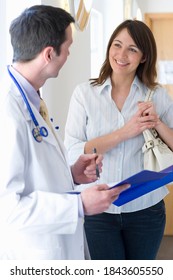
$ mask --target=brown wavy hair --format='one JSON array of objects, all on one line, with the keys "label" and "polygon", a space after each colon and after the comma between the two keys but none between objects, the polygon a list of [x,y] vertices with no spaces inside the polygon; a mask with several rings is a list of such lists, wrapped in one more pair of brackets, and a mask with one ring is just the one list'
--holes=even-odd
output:
[{"label": "brown wavy hair", "polygon": [[112,69],[109,60],[109,51],[112,44],[115,38],[123,29],[127,29],[128,32],[138,48],[140,49],[143,54],[143,57],[145,57],[145,62],[140,64],[139,65],[136,71],[136,74],[141,82],[143,82],[147,87],[152,88],[156,87],[158,84],[156,81],[157,73],[156,69],[157,55],[157,49],[155,39],[152,32],[149,28],[144,22],[137,20],[126,20],[120,24],[114,31],[111,36],[108,43],[106,54],[106,58],[100,70],[99,77],[90,79],[91,83],[93,86],[97,85],[101,85],[105,82],[107,78],[111,76],[113,70]]}]

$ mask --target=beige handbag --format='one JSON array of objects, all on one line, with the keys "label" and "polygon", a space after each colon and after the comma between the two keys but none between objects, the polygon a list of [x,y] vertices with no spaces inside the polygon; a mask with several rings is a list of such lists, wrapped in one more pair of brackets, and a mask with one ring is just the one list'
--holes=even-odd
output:
[{"label": "beige handbag", "polygon": [[[143,133],[145,141],[145,142],[142,148],[142,152],[144,153],[144,169],[156,171],[159,171],[173,165],[173,153],[169,147],[163,142],[159,136],[159,135],[155,129],[146,129]],[[146,96],[146,97],[145,101],[149,101],[152,99],[153,91],[149,90]]]}]

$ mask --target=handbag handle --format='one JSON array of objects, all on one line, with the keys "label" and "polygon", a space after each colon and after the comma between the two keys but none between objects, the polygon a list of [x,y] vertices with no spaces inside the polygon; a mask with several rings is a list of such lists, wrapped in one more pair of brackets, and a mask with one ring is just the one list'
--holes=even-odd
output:
[{"label": "handbag handle", "polygon": [[[154,91],[150,89],[149,88],[146,94],[145,101],[146,102],[147,101],[151,101],[152,99],[152,98]],[[154,129],[156,128],[151,128],[150,130],[154,138],[158,138],[159,136],[158,132]]]},{"label": "handbag handle", "polygon": [[145,99],[145,101],[151,101],[152,99],[152,98],[154,91],[149,89],[148,89]]}]

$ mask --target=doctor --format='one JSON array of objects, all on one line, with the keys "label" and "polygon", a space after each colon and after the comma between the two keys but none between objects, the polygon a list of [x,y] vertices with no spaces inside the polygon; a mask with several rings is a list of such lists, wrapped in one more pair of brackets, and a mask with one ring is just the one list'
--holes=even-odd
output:
[{"label": "doctor", "polygon": [[0,128],[1,132],[0,149],[0,163],[1,167],[0,178],[0,259],[86,259],[86,253],[84,249],[85,242],[83,231],[83,214],[90,215],[102,212],[118,197],[119,193],[129,186],[125,185],[117,189],[107,190],[108,186],[104,184],[85,189],[81,194],[72,194],[75,184],[88,183],[96,180],[96,162],[101,172],[102,162],[102,156],[94,154],[82,155],[72,167],[68,166],[66,155],[63,144],[54,130],[50,128],[40,114],[40,99],[38,92],[48,78],[57,77],[60,70],[69,55],[69,48],[72,43],[72,34],[71,25],[74,21],[73,17],[62,9],[44,5],[38,5],[27,9],[11,23],[10,29],[11,41],[13,49],[13,64],[5,70],[5,76],[0,85]]}]

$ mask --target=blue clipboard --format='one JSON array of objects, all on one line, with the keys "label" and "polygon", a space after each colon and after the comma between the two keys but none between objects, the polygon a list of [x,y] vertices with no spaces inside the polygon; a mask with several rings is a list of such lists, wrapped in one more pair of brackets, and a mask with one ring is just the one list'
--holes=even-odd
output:
[{"label": "blue clipboard", "polygon": [[155,190],[173,181],[173,165],[171,166],[158,172],[146,170],[144,170],[120,182],[110,188],[114,188],[121,185],[126,183],[131,185],[130,188],[124,191],[120,194],[118,199],[113,202],[114,205],[119,206],[120,206],[135,199]]}]

